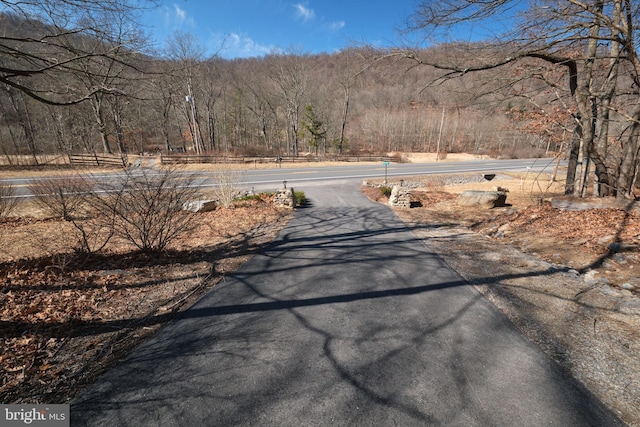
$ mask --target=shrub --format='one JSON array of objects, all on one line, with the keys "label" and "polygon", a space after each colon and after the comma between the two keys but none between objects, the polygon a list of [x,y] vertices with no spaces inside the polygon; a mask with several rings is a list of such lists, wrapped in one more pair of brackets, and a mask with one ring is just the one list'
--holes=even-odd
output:
[{"label": "shrub", "polygon": [[249,195],[245,195],[237,199],[239,201],[261,201],[263,196],[260,194],[251,194]]},{"label": "shrub", "polygon": [[387,186],[382,186],[384,187],[380,187],[380,193],[386,197],[390,197],[392,192],[392,188]]},{"label": "shrub", "polygon": [[117,182],[105,183],[101,185],[105,195],[94,197],[94,204],[97,208],[104,223],[113,227],[115,234],[127,240],[143,252],[155,252],[165,250],[167,245],[181,234],[192,231],[195,226],[193,219],[194,213],[184,210],[185,203],[196,199],[197,191],[193,185],[193,175],[180,173],[177,169],[168,169],[158,172],[143,170],[126,171]]},{"label": "shrub", "polygon": [[4,184],[0,184],[0,217],[8,216],[11,211],[15,208],[18,199],[16,198],[15,189],[12,185]]},{"label": "shrub", "polygon": [[221,165],[221,169],[212,174],[214,183],[213,192],[214,196],[220,205],[227,207],[236,199],[244,174],[243,170],[234,170],[231,166]]},{"label": "shrub", "polygon": [[51,177],[43,178],[36,181],[30,187],[36,203],[44,212],[52,216],[62,218],[73,225],[74,250],[78,252],[89,253],[100,250],[106,246],[114,234],[114,229],[112,221],[106,220],[101,211],[92,202],[96,197],[93,191],[91,180],[79,175],[59,175]]},{"label": "shrub", "polygon": [[305,205],[307,201],[305,193],[301,191],[294,191],[294,197],[296,205],[297,206],[301,206]]},{"label": "shrub", "polygon": [[423,184],[424,188],[428,191],[435,192],[440,192],[444,191],[445,186],[445,182],[443,178],[439,176],[429,176],[423,180]]},{"label": "shrub", "polygon": [[29,188],[34,197],[35,203],[46,213],[54,217],[62,218],[67,221],[69,221],[76,217],[84,215],[84,210],[91,190],[91,186],[87,179],[79,175],[58,175],[50,177],[42,178],[35,181]]},{"label": "shrub", "polygon": [[103,249],[109,242],[115,233],[113,223],[107,220],[99,214],[96,209],[93,215],[80,219],[73,218],[69,221],[74,227],[74,232],[75,244],[74,251],[81,253],[92,253]]}]

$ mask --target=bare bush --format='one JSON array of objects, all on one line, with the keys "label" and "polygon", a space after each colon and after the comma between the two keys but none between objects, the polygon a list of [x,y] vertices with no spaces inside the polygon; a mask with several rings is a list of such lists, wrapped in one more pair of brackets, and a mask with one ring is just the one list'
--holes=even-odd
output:
[{"label": "bare bush", "polygon": [[220,170],[216,171],[213,175],[214,186],[213,193],[215,198],[222,206],[227,207],[237,198],[240,192],[240,185],[244,176],[244,171],[235,169],[231,166],[223,165]]},{"label": "bare bush", "polygon": [[67,221],[71,221],[74,217],[83,216],[89,194],[91,190],[91,185],[83,176],[77,175],[58,175],[50,177],[42,178],[35,181],[29,188],[34,197],[36,204],[46,213],[54,217],[62,218]]},{"label": "bare bush", "polygon": [[103,193],[95,197],[93,203],[108,226],[112,227],[115,234],[125,239],[144,252],[153,252],[165,250],[167,245],[179,235],[194,230],[193,213],[183,209],[185,203],[196,198],[197,191],[192,185],[194,176],[180,173],[177,169],[169,169],[158,172],[142,169],[126,171],[117,181],[100,184]]},{"label": "bare bush", "polygon": [[442,176],[430,176],[423,179],[423,186],[427,191],[434,192],[440,192],[444,191],[445,186],[445,182]]},{"label": "bare bush", "polygon": [[91,202],[94,198],[93,185],[89,179],[79,175],[58,175],[37,180],[30,188],[36,204],[48,214],[55,217],[60,217],[72,224],[74,232],[73,237],[74,251],[89,253],[99,251],[107,245],[114,233],[112,220],[110,216],[106,217],[92,206]]},{"label": "bare bush", "polygon": [[8,216],[15,207],[18,199],[16,198],[15,189],[12,185],[4,184],[0,184],[0,217]]},{"label": "bare bush", "polygon": [[90,216],[80,219],[74,219],[70,221],[74,227],[75,251],[86,253],[93,253],[101,250],[108,244],[115,233],[113,222],[113,216],[109,217],[102,216],[99,211],[94,210]]}]

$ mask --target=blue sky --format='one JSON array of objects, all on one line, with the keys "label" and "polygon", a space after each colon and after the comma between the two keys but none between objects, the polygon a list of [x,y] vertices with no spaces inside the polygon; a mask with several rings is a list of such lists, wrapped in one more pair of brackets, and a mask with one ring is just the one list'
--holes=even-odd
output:
[{"label": "blue sky", "polygon": [[314,54],[324,52],[331,53],[357,43],[366,43],[385,47],[402,45],[396,30],[403,25],[405,18],[414,11],[416,0],[377,0],[363,1],[341,0],[176,0],[163,0],[160,7],[146,14],[144,24],[150,32],[156,43],[160,46],[176,31],[193,34],[210,54],[219,51],[219,55],[226,58],[236,58],[262,56],[274,51],[286,51],[292,48],[298,51]]}]

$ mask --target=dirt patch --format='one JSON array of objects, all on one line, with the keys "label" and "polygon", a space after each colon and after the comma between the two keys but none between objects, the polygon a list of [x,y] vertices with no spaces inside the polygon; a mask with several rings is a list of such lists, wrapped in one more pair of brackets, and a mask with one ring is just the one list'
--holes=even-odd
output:
[{"label": "dirt patch", "polygon": [[464,153],[447,153],[445,157],[442,153],[439,157],[436,153],[402,153],[402,158],[412,163],[430,163],[440,161],[450,162],[475,160],[482,159],[488,159],[490,156]]},{"label": "dirt patch", "polygon": [[147,337],[172,319],[244,262],[265,244],[269,243],[286,224],[291,212],[275,209],[268,200],[254,200],[196,215],[197,229],[194,235],[180,237],[166,253],[150,255],[137,252],[123,242],[104,253],[88,256],[74,252],[69,247],[70,225],[58,219],[14,218],[0,221],[0,364],[2,372],[0,387],[0,401],[7,403],[65,403]]},{"label": "dirt patch", "polygon": [[[412,196],[418,209],[396,209],[397,213],[425,243],[508,316],[524,334],[597,396],[629,425],[640,426],[640,357],[640,266],[640,253],[637,246],[640,235],[640,217],[637,212],[614,209],[593,209],[575,212],[561,211],[552,207],[547,200],[561,191],[561,185],[549,181],[548,177],[534,180],[524,177],[488,183],[479,182],[447,185],[451,178],[406,179],[405,184],[415,185]],[[487,189],[497,185],[509,188],[507,207],[492,210],[456,206],[457,194],[468,189]],[[378,188],[364,187],[363,192],[379,202],[386,203]],[[623,252],[612,249],[627,248]]]}]

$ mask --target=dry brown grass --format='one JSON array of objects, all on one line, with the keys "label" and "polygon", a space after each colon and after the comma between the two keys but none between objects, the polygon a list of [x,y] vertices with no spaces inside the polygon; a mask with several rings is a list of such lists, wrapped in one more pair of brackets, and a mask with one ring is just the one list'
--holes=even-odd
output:
[{"label": "dry brown grass", "polygon": [[[291,212],[275,209],[266,195],[262,200],[244,201],[230,207],[196,215],[197,233],[180,237],[164,253],[149,255],[135,251],[130,243],[120,240],[112,240],[108,250],[88,255],[75,252],[68,234],[72,231],[69,223],[60,219],[25,217],[0,220],[0,335],[0,401],[7,403],[65,403],[123,355],[218,283],[225,275],[244,263],[255,251],[272,240],[289,219]],[[21,213],[38,213],[32,203],[22,203]]]}]

